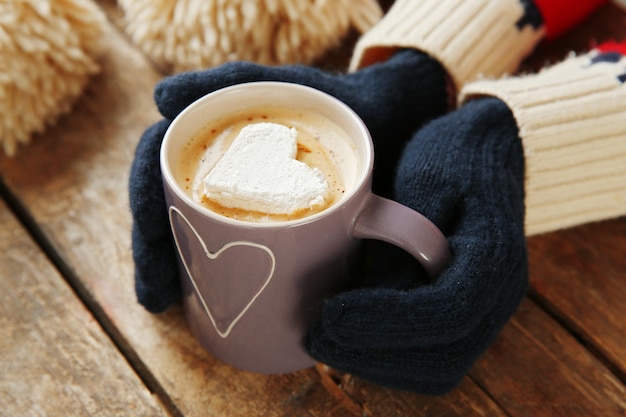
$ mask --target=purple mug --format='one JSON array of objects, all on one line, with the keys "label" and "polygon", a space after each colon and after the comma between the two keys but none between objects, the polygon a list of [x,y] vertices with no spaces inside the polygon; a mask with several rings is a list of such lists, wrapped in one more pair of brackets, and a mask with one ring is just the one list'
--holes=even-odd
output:
[{"label": "purple mug", "polygon": [[[450,255],[446,239],[436,226],[418,212],[372,193],[373,146],[368,130],[356,113],[336,98],[314,89],[296,84],[277,82],[254,82],[224,88],[198,99],[177,116],[165,134],[160,159],[169,217],[179,257],[186,318],[192,333],[203,346],[217,358],[239,369],[266,374],[286,373],[314,365],[314,361],[304,349],[303,340],[317,307],[325,297],[345,287],[359,239],[379,239],[399,246],[414,256],[433,278],[443,269]],[[346,191],[342,198],[321,212],[296,220],[262,223],[235,220],[221,215],[193,200],[176,180],[172,170],[179,159],[186,143],[212,119],[248,108],[268,105],[297,108],[321,114],[343,128],[354,143],[359,169],[355,185]]]}]

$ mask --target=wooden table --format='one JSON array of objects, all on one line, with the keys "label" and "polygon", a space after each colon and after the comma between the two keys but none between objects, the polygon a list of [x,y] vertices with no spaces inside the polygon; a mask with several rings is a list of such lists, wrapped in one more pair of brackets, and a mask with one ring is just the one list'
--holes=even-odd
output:
[{"label": "wooden table", "polygon": [[[102,59],[103,72],[93,80],[73,111],[11,159],[0,156],[1,194],[0,213],[0,416],[340,416],[365,415],[388,416],[626,416],[626,217],[529,238],[531,291],[518,311],[486,354],[478,361],[457,389],[442,397],[429,397],[386,389],[348,376],[330,378],[312,369],[281,376],[263,376],[237,371],[219,362],[199,346],[188,331],[179,305],[160,315],[149,314],[136,302],[133,285],[127,181],[134,149],[143,129],[159,118],[152,101],[153,86],[163,75],[122,35],[120,15],[112,0],[100,2],[111,18]],[[530,67],[561,59],[569,49],[583,51],[595,40],[626,39],[626,12],[609,4],[582,26],[553,44],[540,47],[527,63]]]}]

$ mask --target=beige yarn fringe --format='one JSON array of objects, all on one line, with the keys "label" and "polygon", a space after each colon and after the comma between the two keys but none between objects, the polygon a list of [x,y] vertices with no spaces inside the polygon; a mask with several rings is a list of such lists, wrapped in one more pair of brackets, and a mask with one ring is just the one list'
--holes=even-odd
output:
[{"label": "beige yarn fringe", "polygon": [[0,143],[5,153],[10,156],[15,155],[19,143],[27,143],[34,133],[44,131],[46,124],[51,124],[62,114],[69,111],[74,101],[82,92],[89,76],[99,70],[94,57],[105,19],[99,8],[89,0],[2,0],[0,4]]},{"label": "beige yarn fringe", "polygon": [[294,63],[309,64],[339,42],[351,27],[363,33],[374,25],[383,15],[377,0],[118,0],[126,19],[126,31],[137,45],[160,66],[174,72],[210,67],[234,60],[245,60],[267,65]]}]

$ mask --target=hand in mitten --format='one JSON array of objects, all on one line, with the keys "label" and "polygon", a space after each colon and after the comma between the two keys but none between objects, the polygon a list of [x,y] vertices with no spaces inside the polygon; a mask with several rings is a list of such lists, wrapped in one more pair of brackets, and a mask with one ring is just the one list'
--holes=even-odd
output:
[{"label": "hand in mitten", "polygon": [[[390,253],[377,255],[380,265],[367,287],[333,296],[325,301],[320,318],[310,330],[307,345],[314,358],[335,368],[387,386],[438,395],[454,387],[494,339],[524,296],[527,286],[525,235],[626,214],[626,70],[625,45],[611,44],[583,56],[569,59],[536,75],[467,84],[462,93],[463,100],[469,100],[458,110],[429,123],[413,137],[400,159],[395,186],[396,200],[425,214],[447,235],[453,255],[452,263],[433,283],[427,283],[418,264],[393,247],[383,247]],[[529,216],[524,218],[525,201]]]},{"label": "hand in mitten", "polygon": [[181,74],[165,79],[156,87],[155,98],[159,109],[165,119],[146,130],[139,142],[131,169],[129,182],[130,204],[133,220],[132,244],[135,263],[135,285],[139,302],[151,312],[163,311],[180,296],[179,283],[175,255],[163,192],[159,162],[159,149],[165,132],[170,122],[186,107],[200,97],[212,91],[235,84],[254,81],[283,81],[307,85],[329,93],[351,106],[365,121],[374,139],[377,150],[374,189],[381,194],[389,194],[395,162],[402,146],[413,131],[425,121],[445,113],[448,98],[445,72],[437,62],[420,52],[408,50],[397,53],[390,61],[350,74],[334,75],[306,66],[267,67],[246,63],[227,64],[211,70]]},{"label": "hand in mitten", "polygon": [[497,99],[484,99],[469,103],[461,108],[426,125],[410,141],[400,160],[395,184],[396,200],[421,212],[434,222],[447,236],[453,256],[451,263],[434,282],[428,283],[418,263],[387,245],[374,254],[381,268],[374,268],[376,276],[369,286],[332,296],[324,302],[320,319],[311,327],[306,346],[314,358],[334,368],[390,387],[430,394],[441,394],[454,387],[478,357],[490,344],[524,297],[527,287],[527,265],[524,230],[524,164],[522,148],[514,118],[506,105]]}]

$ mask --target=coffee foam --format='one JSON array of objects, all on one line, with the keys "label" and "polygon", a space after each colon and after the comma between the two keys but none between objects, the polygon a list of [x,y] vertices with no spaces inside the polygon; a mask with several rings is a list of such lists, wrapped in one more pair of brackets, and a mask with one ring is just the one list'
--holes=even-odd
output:
[{"label": "coffee foam", "polygon": [[[353,141],[344,129],[326,117],[313,111],[281,107],[266,106],[241,110],[209,121],[185,146],[181,156],[173,171],[174,176],[185,192],[196,202],[217,213],[233,219],[254,222],[270,222],[294,220],[312,215],[341,200],[345,194],[356,186],[363,168],[359,154]],[[215,201],[208,199],[204,194],[204,180],[226,153],[241,130],[250,124],[270,122],[296,129],[298,133],[298,145],[297,160],[304,162],[311,167],[319,167],[323,173],[332,172],[325,177],[329,188],[325,204],[313,209],[304,209],[291,214],[274,214],[264,213],[257,210],[245,210],[225,207]]]},{"label": "coffee foam", "polygon": [[225,207],[274,214],[290,214],[300,210],[307,209],[324,204],[328,190],[328,185],[321,171],[295,159],[297,152],[297,130],[279,124],[266,122],[247,125],[241,130],[229,148],[216,165],[204,179],[204,195]]}]

